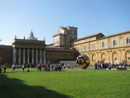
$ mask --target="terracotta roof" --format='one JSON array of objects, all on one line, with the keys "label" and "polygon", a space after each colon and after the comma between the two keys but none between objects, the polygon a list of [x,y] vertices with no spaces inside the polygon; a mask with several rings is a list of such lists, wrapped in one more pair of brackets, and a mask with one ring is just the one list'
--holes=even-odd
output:
[{"label": "terracotta roof", "polygon": [[84,37],[74,40],[74,42],[77,41],[82,40],[88,38],[93,37],[100,34],[104,36],[102,33],[98,33]]},{"label": "terracotta roof", "polygon": [[123,34],[130,33],[130,30],[127,31],[118,33],[106,36],[102,37],[105,38],[106,38],[119,35]]}]

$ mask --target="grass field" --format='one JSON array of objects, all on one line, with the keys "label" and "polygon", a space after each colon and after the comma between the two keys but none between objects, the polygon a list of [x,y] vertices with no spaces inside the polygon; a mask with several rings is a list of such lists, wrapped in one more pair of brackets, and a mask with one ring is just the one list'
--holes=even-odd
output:
[{"label": "grass field", "polygon": [[47,98],[129,98],[130,86],[130,71],[121,71],[113,70],[115,71],[107,70],[89,70],[91,71],[86,70],[84,71],[69,71],[41,72],[34,72],[26,73],[28,72],[22,73],[0,73],[0,98]]}]

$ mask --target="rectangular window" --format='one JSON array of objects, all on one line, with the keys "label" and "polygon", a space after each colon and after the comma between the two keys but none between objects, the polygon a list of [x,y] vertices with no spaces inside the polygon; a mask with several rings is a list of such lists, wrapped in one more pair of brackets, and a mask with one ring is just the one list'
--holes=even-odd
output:
[{"label": "rectangular window", "polygon": [[104,60],[105,62],[105,59]]},{"label": "rectangular window", "polygon": [[63,45],[63,41],[61,41],[62,46]]},{"label": "rectangular window", "polygon": [[130,57],[128,57],[128,60],[130,60]]},{"label": "rectangular window", "polygon": [[117,61],[117,58],[115,58],[115,61]]}]

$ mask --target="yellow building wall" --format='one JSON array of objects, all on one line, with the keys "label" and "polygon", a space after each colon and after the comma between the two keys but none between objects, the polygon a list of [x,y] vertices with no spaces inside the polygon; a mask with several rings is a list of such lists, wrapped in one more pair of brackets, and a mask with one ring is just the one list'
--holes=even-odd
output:
[{"label": "yellow building wall", "polygon": [[[103,62],[114,63],[116,62],[114,61],[118,61],[122,62],[120,61],[125,60],[128,62],[130,62],[130,42],[128,45],[126,42],[126,38],[129,37],[130,37],[130,34],[122,34],[120,35],[119,35],[103,38],[99,40],[89,41],[87,40],[92,40],[93,38],[86,39],[87,42],[85,43],[86,42],[78,44],[77,43],[78,42],[76,42],[72,43],[74,44],[74,48],[81,54],[85,54],[90,58],[90,62],[91,64],[102,60],[106,60]],[[114,47],[113,42],[115,39],[117,43]],[[105,47],[102,47],[102,43],[104,42],[105,43]],[[84,50],[85,45],[87,48],[87,50]],[[80,41],[77,41],[79,42],[83,42],[84,40]]]}]

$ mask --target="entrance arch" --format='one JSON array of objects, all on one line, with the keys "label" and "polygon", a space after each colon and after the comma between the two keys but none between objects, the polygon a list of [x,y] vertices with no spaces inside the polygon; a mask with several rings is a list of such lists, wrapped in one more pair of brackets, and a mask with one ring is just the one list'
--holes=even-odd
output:
[{"label": "entrance arch", "polygon": [[101,55],[101,61],[102,61],[106,62],[107,60],[107,55],[103,52]]}]

